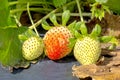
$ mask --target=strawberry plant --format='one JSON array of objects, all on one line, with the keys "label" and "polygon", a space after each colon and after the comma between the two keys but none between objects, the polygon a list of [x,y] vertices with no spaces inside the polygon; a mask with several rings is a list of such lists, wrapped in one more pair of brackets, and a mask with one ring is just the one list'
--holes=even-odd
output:
[{"label": "strawberry plant", "polygon": [[[87,29],[87,28],[83,19],[81,10],[80,6],[78,2],[78,0],[76,0],[78,6],[81,19],[81,22],[78,22],[77,26],[76,24],[77,28],[75,28],[73,32],[76,38],[77,39],[72,39],[76,41],[74,47],[74,55],[77,60],[82,64],[84,65],[95,64],[98,60],[100,56],[101,52],[101,48],[100,43],[103,42],[109,42],[113,40],[111,39],[115,39],[115,38],[111,36],[107,36],[103,37],[105,36],[100,36],[101,30],[101,28],[97,23],[95,27],[90,34],[88,34]],[[114,44],[117,45],[116,42],[116,40],[113,44],[114,46]]]},{"label": "strawberry plant", "polygon": [[[115,13],[119,13],[119,6],[117,5],[119,1],[117,0],[113,0],[109,1],[105,0],[94,0],[96,1],[90,0],[77,0],[77,5],[75,0],[23,0],[1,0],[1,4],[0,11],[1,12],[0,17],[0,60],[1,64],[5,66],[16,67],[25,67],[30,65],[31,61],[38,61],[42,54],[44,55],[43,52],[43,47],[47,57],[53,60],[58,60],[70,54],[74,46],[74,54],[77,60],[81,62],[83,64],[87,64],[96,63],[100,56],[101,50],[100,43],[103,42],[109,42],[113,44],[113,45],[108,48],[111,49],[117,44],[117,39],[112,36],[101,36],[100,33],[102,29],[101,28],[98,24],[95,27],[89,35],[84,19],[83,21],[83,16],[94,17],[99,18],[101,21],[103,17],[104,19],[104,14],[107,10],[108,13],[111,10],[115,11]],[[23,14],[27,15],[29,19],[30,25],[24,26],[21,23],[21,18]],[[44,37],[42,38],[38,35],[42,33],[35,28],[39,26],[39,28],[43,27],[46,31]],[[83,12],[85,11],[84,7],[86,7],[86,4],[92,4],[92,6],[89,6],[91,11],[89,15],[89,13],[83,13],[82,15],[82,10]],[[38,14],[42,14],[42,16],[36,16],[41,18],[36,19],[34,19],[34,12]],[[109,5],[111,4],[108,4],[113,2],[117,4],[115,5]],[[81,22],[77,20],[80,15]],[[77,11],[77,6],[78,6],[79,9]],[[25,18],[23,21],[28,19]],[[79,3],[83,5],[78,5]],[[81,6],[82,8],[81,10],[80,8]]]}]

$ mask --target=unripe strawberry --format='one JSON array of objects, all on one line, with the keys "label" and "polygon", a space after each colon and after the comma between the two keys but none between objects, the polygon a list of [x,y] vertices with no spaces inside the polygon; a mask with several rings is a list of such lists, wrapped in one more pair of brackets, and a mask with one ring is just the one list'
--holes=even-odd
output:
[{"label": "unripe strawberry", "polygon": [[31,37],[29,38],[23,43],[22,50],[23,57],[27,60],[33,60],[39,57],[43,52],[43,42],[41,38],[39,37]]},{"label": "unripe strawberry", "polygon": [[93,39],[89,37],[85,37],[82,39],[77,39],[77,41],[74,48],[74,55],[75,57],[81,64],[86,65],[92,64],[96,63],[99,58],[101,51],[100,42],[97,40]]}]

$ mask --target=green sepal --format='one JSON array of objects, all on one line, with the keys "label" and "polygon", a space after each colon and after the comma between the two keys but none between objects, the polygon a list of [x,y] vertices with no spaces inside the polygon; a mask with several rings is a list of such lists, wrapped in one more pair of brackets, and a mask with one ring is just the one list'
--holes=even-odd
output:
[{"label": "green sepal", "polygon": [[107,12],[110,13],[109,7],[104,5],[102,5],[103,9]]},{"label": "green sepal", "polygon": [[113,35],[111,39],[108,43],[112,44],[107,48],[110,50],[112,50],[116,48],[116,47],[119,43],[120,42],[116,39],[118,38],[115,38]]},{"label": "green sepal", "polygon": [[42,23],[42,28],[46,30],[48,30],[52,28],[52,26],[49,26]]},{"label": "green sepal", "polygon": [[108,48],[110,50],[116,49],[115,48],[119,43],[119,41],[113,36],[104,36],[100,38],[100,42],[108,43],[112,43],[111,44]]},{"label": "green sepal", "polygon": [[100,25],[96,24],[92,31],[90,35],[92,37],[98,37],[99,36],[101,32],[101,28]]},{"label": "green sepal", "polygon": [[52,28],[53,27],[49,25],[46,20],[43,20],[41,25],[43,26],[41,27],[45,30],[48,30]]},{"label": "green sepal", "polygon": [[51,14],[50,17],[50,21],[56,26],[58,26],[59,25],[57,21],[56,16],[55,14]]},{"label": "green sepal", "polygon": [[28,37],[24,35],[20,34],[19,36],[18,34],[18,38],[21,39],[19,40],[23,42],[28,39]]},{"label": "green sepal", "polygon": [[92,18],[97,17],[95,18],[99,18],[99,20],[102,20],[103,16],[104,18],[105,12],[106,10],[109,14],[110,12],[109,8],[105,5],[100,3],[101,2],[97,2],[93,4],[92,5],[91,11],[92,13]]},{"label": "green sepal", "polygon": [[70,38],[69,41],[69,47],[72,48],[73,48],[75,44],[77,39],[75,38]]},{"label": "green sepal", "polygon": [[75,30],[74,26],[75,28],[76,21],[74,21],[70,24],[69,24],[67,28],[70,30],[73,35],[74,35]]},{"label": "green sepal", "polygon": [[77,22],[75,25],[75,30],[80,30],[81,24],[81,22]]},{"label": "green sepal", "polygon": [[48,22],[46,20],[42,20],[42,24],[49,26]]},{"label": "green sepal", "polygon": [[84,22],[81,22],[80,30],[82,35],[87,35],[88,34],[87,29],[87,28]]},{"label": "green sepal", "polygon": [[74,32],[74,36],[77,38],[81,38],[82,36],[76,29]]},{"label": "green sepal", "polygon": [[110,50],[114,50],[116,48],[116,44],[112,44],[107,48]]},{"label": "green sepal", "polygon": [[112,36],[111,40],[108,42],[116,45],[120,44],[119,43],[118,39],[113,36]]},{"label": "green sepal", "polygon": [[65,26],[66,26],[67,23],[70,18],[70,11],[69,10],[65,10],[62,15],[62,25]]},{"label": "green sepal", "polygon": [[23,42],[29,38],[33,36],[37,36],[35,32],[32,30],[26,27],[26,31],[23,33],[18,35],[19,40],[22,42]]},{"label": "green sepal", "polygon": [[76,24],[76,20],[74,21],[73,22],[69,24],[67,28],[70,30],[74,29],[74,28]]},{"label": "green sepal", "polygon": [[111,41],[112,37],[113,36],[104,36],[100,37],[100,42],[106,43],[110,41]]}]

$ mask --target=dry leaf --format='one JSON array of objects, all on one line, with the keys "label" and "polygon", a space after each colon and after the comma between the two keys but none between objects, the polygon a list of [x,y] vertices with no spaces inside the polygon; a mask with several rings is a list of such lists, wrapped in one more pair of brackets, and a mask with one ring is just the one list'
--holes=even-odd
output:
[{"label": "dry leaf", "polygon": [[101,58],[99,62],[98,60],[99,63],[97,64],[87,65],[75,66],[75,64],[72,68],[73,72],[73,76],[75,76],[79,78],[81,80],[120,80],[120,49],[117,49],[113,51],[109,51],[103,50],[102,53],[102,60]]}]

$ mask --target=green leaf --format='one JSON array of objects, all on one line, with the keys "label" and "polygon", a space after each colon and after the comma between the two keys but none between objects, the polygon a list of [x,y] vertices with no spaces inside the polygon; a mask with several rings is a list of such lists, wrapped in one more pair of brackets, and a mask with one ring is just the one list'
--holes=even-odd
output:
[{"label": "green leaf", "polygon": [[94,27],[90,35],[93,37],[98,37],[99,36],[101,32],[101,28],[100,25],[96,24],[95,27],[95,29]]},{"label": "green leaf", "polygon": [[[118,14],[120,14],[120,0],[107,0],[107,2],[106,3],[104,3],[105,6],[108,6],[110,10]],[[94,3],[95,2],[95,0],[89,0],[89,2]],[[96,0],[99,1],[99,0]],[[104,1],[104,0],[101,1]],[[105,0],[106,1],[106,0]]]},{"label": "green leaf", "polygon": [[59,25],[57,21],[56,16],[55,14],[51,14],[50,17],[50,21],[56,26],[58,26]]},{"label": "green leaf", "polygon": [[104,36],[100,37],[100,42],[106,43],[107,42],[111,41],[112,37],[113,36]]},{"label": "green leaf", "polygon": [[94,1],[98,2],[102,4],[103,3],[107,3],[108,0],[96,0]]},{"label": "green leaf", "polygon": [[80,30],[82,35],[87,35],[88,33],[87,32],[87,28],[84,22],[81,22]]},{"label": "green leaf", "polygon": [[70,11],[69,10],[65,10],[62,15],[62,25],[65,26],[66,26],[67,23],[70,18]]},{"label": "green leaf", "polygon": [[1,3],[0,8],[0,27],[4,27],[10,25],[11,22],[10,17],[10,13],[8,5],[9,7],[8,2],[8,0],[0,0]]},{"label": "green leaf", "polygon": [[53,3],[55,7],[60,7],[66,3],[68,1],[66,0],[53,0]]},{"label": "green leaf", "polygon": [[8,66],[13,66],[19,63],[23,58],[21,54],[22,53],[21,50],[22,52],[21,47],[22,45],[19,39],[18,38],[18,34],[19,34],[25,31],[26,30],[19,28],[21,29],[15,28],[9,28],[5,29],[0,29],[0,38],[1,36],[0,41],[0,61],[3,65]]},{"label": "green leaf", "polygon": [[107,3],[104,4],[109,7],[109,10],[110,8],[113,12],[118,13],[120,14],[120,3],[119,5],[120,1],[120,0],[108,0]]},{"label": "green leaf", "polygon": [[0,29],[0,38],[1,36],[0,41],[0,63],[1,61],[2,65],[7,66],[12,66],[12,67],[16,65],[21,63],[24,59],[22,55],[22,43],[20,39],[19,40],[19,35],[23,34],[26,35],[31,35],[33,34],[29,34],[29,32],[28,28],[22,27],[18,28],[12,28]]}]

